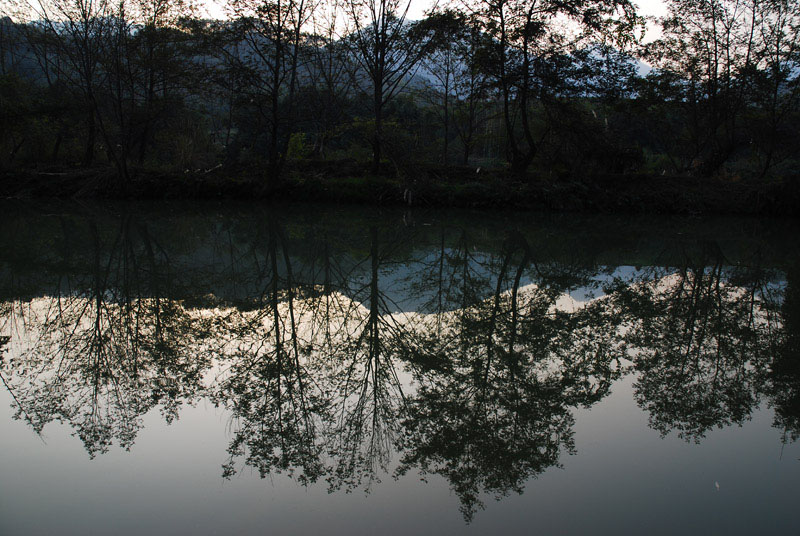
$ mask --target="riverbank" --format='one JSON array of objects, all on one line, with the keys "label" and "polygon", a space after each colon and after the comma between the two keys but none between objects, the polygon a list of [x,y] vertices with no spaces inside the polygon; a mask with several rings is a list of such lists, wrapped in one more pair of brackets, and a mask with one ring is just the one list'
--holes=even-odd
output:
[{"label": "riverbank", "polygon": [[106,168],[9,171],[0,173],[0,196],[17,198],[186,199],[248,199],[330,202],[390,206],[450,207],[579,212],[657,213],[667,214],[726,214],[788,216],[800,213],[800,180],[765,181],[727,180],[678,176],[662,176],[639,174],[602,174],[579,178],[556,178],[534,174],[523,177],[514,176],[503,170],[485,170],[462,167],[429,167],[403,177],[387,168],[378,175],[369,173],[365,166],[350,161],[294,164],[279,185],[268,185],[258,169],[230,169],[188,170],[180,174],[146,171],[140,172],[122,188],[113,171]]}]

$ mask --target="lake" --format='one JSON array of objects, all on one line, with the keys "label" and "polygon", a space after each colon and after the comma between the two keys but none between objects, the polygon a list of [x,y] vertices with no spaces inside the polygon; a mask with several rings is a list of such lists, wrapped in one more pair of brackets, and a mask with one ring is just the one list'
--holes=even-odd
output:
[{"label": "lake", "polygon": [[0,535],[71,534],[487,534],[797,534],[800,530],[800,253],[797,222],[791,220],[505,213],[237,203],[63,203],[6,201],[0,211]]}]

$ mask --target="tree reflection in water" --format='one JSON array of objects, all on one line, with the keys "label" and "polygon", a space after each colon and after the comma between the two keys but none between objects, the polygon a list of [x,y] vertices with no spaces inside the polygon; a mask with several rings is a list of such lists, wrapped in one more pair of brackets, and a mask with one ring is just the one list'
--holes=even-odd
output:
[{"label": "tree reflection in water", "polygon": [[[315,482],[324,472],[316,439],[318,418],[324,416],[325,400],[317,390],[317,385],[305,362],[309,350],[299,341],[296,296],[298,292],[293,276],[292,262],[288,254],[285,237],[273,218],[268,218],[266,233],[256,233],[256,240],[266,240],[263,258],[259,254],[259,248],[253,246],[253,258],[261,288],[250,310],[233,310],[223,317],[217,344],[222,343],[219,354],[227,370],[212,383],[213,399],[230,409],[234,420],[233,439],[228,450],[230,458],[223,468],[227,478],[236,473],[235,460],[244,456],[246,464],[257,469],[262,478],[276,471],[296,475],[301,482]],[[278,267],[280,263],[283,269],[283,278]]]},{"label": "tree reflection in water", "polygon": [[[510,232],[497,256],[486,259],[494,277],[492,296],[470,303],[465,297],[477,295],[468,286],[480,278],[468,276],[475,270],[463,240],[451,259],[454,274],[462,274],[452,295],[461,296],[461,308],[448,315],[444,326],[421,347],[433,349],[435,354],[422,362],[433,364],[417,374],[419,388],[403,426],[406,432],[400,474],[413,469],[445,476],[460,499],[464,515],[468,520],[482,504],[479,497],[484,492],[500,497],[512,491],[521,492],[526,481],[558,463],[561,451],[574,452],[572,408],[590,405],[603,397],[618,369],[618,361],[598,339],[604,334],[604,326],[585,323],[596,312],[590,307],[573,314],[559,310],[556,303],[565,290],[540,275],[532,247],[519,232]],[[526,271],[531,281],[523,290],[519,286]]]},{"label": "tree reflection in water", "polygon": [[725,268],[721,252],[711,247],[701,248],[697,259],[686,258],[680,268],[650,268],[643,271],[632,281],[626,281],[615,289],[614,299],[624,318],[624,339],[638,375],[635,386],[637,403],[648,411],[652,427],[664,434],[674,430],[684,439],[699,442],[711,428],[740,424],[749,418],[763,390],[764,373],[772,356],[772,340],[779,324],[772,310],[776,297],[770,285],[773,274],[756,266],[749,268]]},{"label": "tree reflection in water", "polygon": [[180,302],[168,298],[169,262],[165,253],[157,254],[157,246],[143,224],[136,225],[126,216],[115,231],[102,236],[94,221],[89,220],[85,235],[89,242],[81,262],[85,271],[58,277],[50,295],[26,301],[14,300],[7,303],[4,331],[10,333],[13,355],[3,367],[8,376],[7,386],[17,404],[17,417],[23,416],[38,434],[51,421],[67,422],[82,441],[90,456],[106,452],[114,441],[124,448],[130,448],[142,423],[141,416],[157,406],[169,423],[177,417],[181,404],[195,399],[208,358],[197,349],[196,338],[203,335],[203,323],[192,321]]},{"label": "tree reflection in water", "polygon": [[[179,416],[181,405],[206,398],[229,410],[231,438],[222,474],[228,478],[247,466],[263,477],[282,472],[307,485],[323,479],[331,489],[368,489],[385,475],[439,475],[449,482],[468,521],[483,506],[482,497],[521,493],[528,482],[576,450],[573,439],[574,412],[603,400],[616,380],[633,372],[636,402],[648,413],[653,429],[699,442],[710,429],[744,423],[764,398],[775,410],[775,424],[791,442],[800,434],[796,260],[775,261],[755,247],[731,261],[714,241],[684,239],[676,249],[665,240],[648,268],[622,268],[601,258],[608,255],[596,242],[572,244],[555,229],[515,224],[484,230],[471,225],[397,226],[373,219],[282,218],[273,211],[216,220],[207,216],[187,222],[123,215],[64,215],[31,238],[24,252],[4,243],[12,283],[3,289],[0,375],[14,402],[16,414],[38,433],[52,420],[68,424],[93,457],[116,443],[130,449],[146,413],[157,407],[168,423]],[[20,258],[36,260],[26,272]]]},{"label": "tree reflection in water", "polygon": [[800,274],[800,267],[796,264],[789,269],[786,288],[780,314],[781,329],[774,339],[776,341],[770,349],[773,353],[767,374],[766,389],[775,413],[774,425],[784,431],[784,441],[797,441],[800,436],[800,290],[797,285]]}]

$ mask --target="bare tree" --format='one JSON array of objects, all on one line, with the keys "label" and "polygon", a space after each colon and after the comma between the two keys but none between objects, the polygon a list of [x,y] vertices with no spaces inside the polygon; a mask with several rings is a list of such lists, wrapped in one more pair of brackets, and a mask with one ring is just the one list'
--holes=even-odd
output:
[{"label": "bare tree", "polygon": [[307,88],[309,95],[309,105],[313,111],[312,120],[317,131],[314,147],[315,152],[324,158],[329,141],[344,122],[346,111],[345,104],[352,91],[353,83],[351,59],[347,53],[347,44],[338,38],[338,29],[342,14],[333,4],[323,9],[318,9],[313,20],[314,34],[310,39],[307,46],[309,83]]},{"label": "bare tree", "polygon": [[[483,29],[492,40],[492,54],[487,64],[493,67],[492,71],[502,103],[508,159],[514,172],[524,172],[536,156],[539,143],[535,136],[532,116],[534,99],[547,96],[548,84],[546,65],[548,58],[564,54],[578,40],[587,34],[631,40],[637,20],[633,4],[628,0],[613,0],[609,2],[597,0],[479,0],[468,5],[472,12],[482,23]],[[572,22],[573,31],[569,33],[563,23],[566,19]]]},{"label": "bare tree", "polygon": [[183,19],[194,12],[188,0],[134,0],[135,19],[138,27],[135,36],[135,45],[133,59],[136,68],[131,70],[135,76],[134,85],[135,97],[139,110],[134,143],[138,146],[137,162],[141,166],[158,123],[168,112],[170,106],[186,87],[184,83],[189,72],[186,49],[181,46],[187,34],[181,30]]},{"label": "bare tree", "polygon": [[[761,80],[762,96],[768,95],[765,103],[767,108],[781,100],[778,95],[792,77],[791,54],[798,46],[797,16],[785,2],[762,2],[758,0],[707,0],[700,2],[672,0],[668,3],[669,15],[661,20],[663,37],[648,47],[650,61],[663,73],[677,77],[673,84],[677,94],[677,101],[683,109],[687,120],[686,133],[683,137],[679,170],[708,175],[717,173],[741,144],[741,121],[752,96],[758,94],[753,85]],[[767,134],[765,147],[766,157],[763,170],[768,169],[772,161],[772,145]],[[771,119],[777,120],[780,114],[775,107]],[[778,126],[775,120],[770,126]]]},{"label": "bare tree", "polygon": [[800,13],[800,3],[796,0],[771,0],[762,2],[753,2],[753,10],[760,9],[760,16],[754,17],[757,21],[753,38],[757,40],[758,57],[762,75],[757,84],[757,103],[763,107],[767,117],[765,132],[763,136],[755,136],[754,142],[761,145],[761,177],[765,176],[776,162],[797,154],[797,147],[792,143],[786,143],[787,137],[785,131],[791,113],[796,111],[800,105]]},{"label": "bare tree", "polygon": [[316,6],[313,0],[235,0],[229,4],[230,13],[235,19],[232,25],[232,42],[225,43],[218,50],[228,66],[233,72],[230,78],[243,100],[243,105],[254,110],[263,121],[267,143],[267,176],[270,183],[277,181],[284,166],[296,107],[295,97],[299,80],[299,66],[304,26],[309,23]]},{"label": "bare tree", "polygon": [[444,130],[442,162],[447,165],[452,126],[463,147],[462,163],[466,164],[475,144],[481,111],[486,108],[486,74],[479,61],[486,46],[484,37],[474,19],[461,12],[449,9],[434,13],[420,23],[420,29],[428,35],[430,40],[429,49],[423,60],[425,70],[432,76],[430,81],[431,97],[439,112]]},{"label": "bare tree", "polygon": [[344,6],[350,18],[352,30],[347,39],[359,68],[356,78],[357,83],[364,93],[371,94],[374,128],[372,135],[373,163],[373,171],[378,171],[383,153],[383,135],[384,107],[406,86],[409,77],[415,70],[426,49],[425,42],[421,36],[407,20],[411,0],[345,0]]},{"label": "bare tree", "polygon": [[[59,77],[65,80],[69,88],[73,89],[86,104],[87,133],[83,164],[88,166],[93,162],[98,130],[103,138],[110,158],[117,160],[117,155],[100,111],[100,92],[105,79],[102,63],[109,37],[113,30],[112,20],[116,14],[114,6],[107,0],[42,0],[29,6],[29,16],[39,24],[49,46],[33,50],[45,50],[45,56],[38,58],[49,67],[57,71]],[[54,55],[46,54],[48,48],[57,50]]]}]

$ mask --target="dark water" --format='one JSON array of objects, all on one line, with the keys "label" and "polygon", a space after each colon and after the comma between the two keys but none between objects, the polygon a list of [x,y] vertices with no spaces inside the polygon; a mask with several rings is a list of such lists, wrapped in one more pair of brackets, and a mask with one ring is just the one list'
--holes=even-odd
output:
[{"label": "dark water", "polygon": [[532,534],[799,534],[800,481],[800,253],[795,222],[754,220],[530,215],[216,204],[68,205],[0,204],[0,376],[0,534],[448,534],[501,532]]}]

